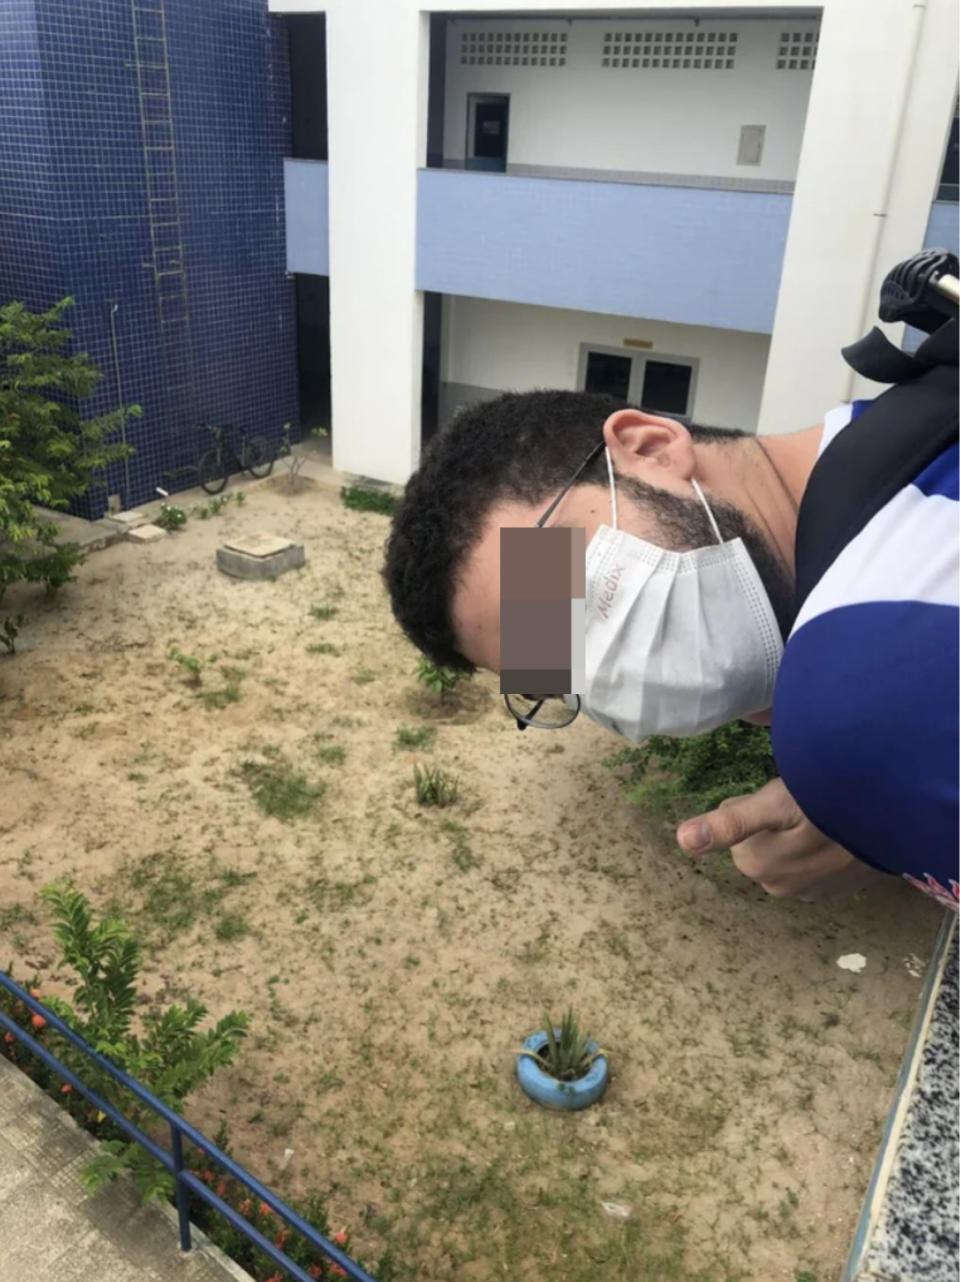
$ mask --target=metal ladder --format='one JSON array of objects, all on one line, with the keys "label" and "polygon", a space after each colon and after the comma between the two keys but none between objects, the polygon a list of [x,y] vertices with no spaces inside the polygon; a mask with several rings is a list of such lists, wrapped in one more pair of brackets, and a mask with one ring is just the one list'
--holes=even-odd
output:
[{"label": "metal ladder", "polygon": [[172,112],[170,71],[164,0],[131,0],[136,75],[144,162],[146,176],[152,259],[143,265],[153,272],[160,340],[169,470],[186,463],[187,435],[194,413],[194,372],[190,314]]}]

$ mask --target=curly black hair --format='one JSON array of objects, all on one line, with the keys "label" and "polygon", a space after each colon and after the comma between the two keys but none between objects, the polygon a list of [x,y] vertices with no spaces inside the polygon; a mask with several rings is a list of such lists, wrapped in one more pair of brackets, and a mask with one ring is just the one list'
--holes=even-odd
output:
[{"label": "curly black hair", "polygon": [[[570,479],[601,439],[603,424],[611,414],[629,406],[610,395],[582,392],[540,390],[506,394],[463,410],[428,444],[418,470],[411,476],[393,520],[382,573],[395,618],[411,642],[433,662],[464,672],[474,672],[474,666],[459,652],[450,612],[458,573],[468,553],[479,537],[487,514],[495,504],[509,500],[545,505]],[[602,452],[581,478],[580,484],[606,483],[605,461]],[[746,433],[724,429],[690,428],[697,440],[732,438]]]}]

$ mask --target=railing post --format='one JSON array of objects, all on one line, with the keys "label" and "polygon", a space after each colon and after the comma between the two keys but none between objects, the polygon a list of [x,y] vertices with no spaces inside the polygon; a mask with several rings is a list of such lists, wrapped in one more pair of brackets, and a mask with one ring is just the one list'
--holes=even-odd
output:
[{"label": "railing post", "polygon": [[191,1236],[187,1190],[181,1179],[183,1168],[182,1140],[180,1130],[175,1124],[171,1123],[172,1158],[174,1162],[175,1192],[179,1223],[180,1241],[181,1250],[185,1253],[191,1250]]}]

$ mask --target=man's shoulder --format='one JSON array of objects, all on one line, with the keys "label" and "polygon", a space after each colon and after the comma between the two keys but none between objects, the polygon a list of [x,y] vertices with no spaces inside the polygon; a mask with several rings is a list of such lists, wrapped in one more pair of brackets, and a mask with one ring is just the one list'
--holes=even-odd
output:
[{"label": "man's shoulder", "polygon": [[909,603],[959,607],[958,563],[960,556],[960,445],[954,443],[890,499],[843,549],[810,594],[793,625],[790,641],[813,621],[833,611],[883,603]]}]

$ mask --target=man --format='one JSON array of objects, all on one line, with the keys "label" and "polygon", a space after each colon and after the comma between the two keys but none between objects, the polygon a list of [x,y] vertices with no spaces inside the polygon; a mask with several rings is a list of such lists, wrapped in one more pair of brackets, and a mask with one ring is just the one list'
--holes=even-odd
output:
[{"label": "man", "polygon": [[394,519],[384,573],[395,616],[414,645],[438,663],[464,670],[499,670],[499,529],[543,524],[585,528],[587,545],[586,712],[591,719],[637,742],[654,733],[691,735],[740,718],[770,724],[781,779],[681,826],[677,840],[688,851],[703,853],[731,847],[739,869],[776,895],[811,896],[857,889],[882,871],[901,874],[940,898],[957,899],[958,507],[956,444],[893,498],[837,558],[794,618],[794,545],[799,505],[819,455],[857,413],[858,405],[839,408],[820,426],[773,438],[685,426],[596,394],[546,391],[502,396],[464,411],[432,441]]}]

